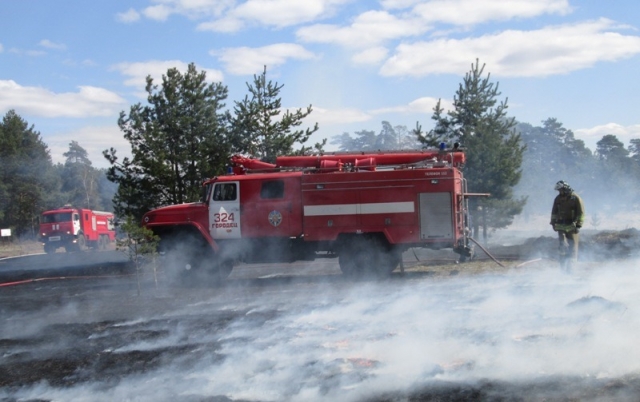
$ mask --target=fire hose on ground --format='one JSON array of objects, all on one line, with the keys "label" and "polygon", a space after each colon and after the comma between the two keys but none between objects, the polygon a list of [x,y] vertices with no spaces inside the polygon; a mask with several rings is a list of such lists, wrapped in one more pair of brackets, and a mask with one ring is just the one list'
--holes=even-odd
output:
[{"label": "fire hose on ground", "polygon": [[[477,241],[469,236],[469,239],[475,243],[478,247],[484,251],[486,255],[499,265],[504,268],[507,268],[493,256]],[[541,258],[537,258],[535,259],[523,262],[514,267],[518,268],[530,263],[536,262],[541,260]]]},{"label": "fire hose on ground", "polygon": [[499,265],[504,268],[507,268],[501,263],[493,256],[477,241],[473,238],[471,237],[467,238],[472,241],[474,243],[490,258]]},{"label": "fire hose on ground", "polygon": [[[498,260],[485,248],[476,240],[470,237],[468,239],[472,241],[474,243],[491,259],[502,268],[508,268]],[[537,258],[535,259],[523,262],[514,267],[519,268],[525,265],[541,260],[541,258]],[[401,264],[401,272],[405,273],[404,272],[404,266],[405,265]],[[416,260],[420,261],[414,250],[414,255],[416,259]]]},{"label": "fire hose on ground", "polygon": [[35,278],[27,279],[16,281],[0,283],[0,287],[4,287],[13,286],[30,283],[45,281],[63,280],[72,279],[108,279],[120,277],[129,277],[134,275],[132,274],[127,274],[125,275],[108,275],[86,276],[65,276],[55,277]]}]

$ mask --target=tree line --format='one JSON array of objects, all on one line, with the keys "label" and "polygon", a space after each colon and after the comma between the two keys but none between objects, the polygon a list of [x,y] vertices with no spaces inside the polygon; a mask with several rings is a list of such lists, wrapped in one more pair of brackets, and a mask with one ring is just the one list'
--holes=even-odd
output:
[{"label": "tree line", "polygon": [[65,163],[53,164],[48,146],[42,139],[41,134],[14,111],[10,109],[0,122],[0,228],[11,229],[14,236],[33,238],[37,237],[39,215],[45,210],[56,208],[69,204],[82,208],[88,208],[96,210],[112,210],[112,198],[115,191],[115,185],[107,180],[105,169],[97,169],[93,167],[85,149],[76,141],[70,142],[68,151],[62,155],[66,158]]},{"label": "tree line", "polygon": [[[148,210],[163,205],[198,201],[203,180],[224,173],[230,156],[239,152],[271,163],[280,155],[323,153],[327,140],[309,146],[305,145],[318,126],[302,129],[303,120],[311,114],[312,107],[282,111],[280,91],[284,85],[267,80],[267,67],[247,84],[247,95],[227,109],[228,88],[220,83],[207,83],[206,74],[190,64],[185,74],[172,67],[157,85],[150,76],[146,78],[147,103],[132,105],[128,112],[121,111],[117,124],[131,146],[131,157],[120,158],[114,147],[102,153],[111,166],[103,170],[93,168],[85,150],[75,141],[70,142],[65,164],[52,164],[48,148],[37,131],[13,111],[9,111],[0,125],[0,226],[13,228],[18,235],[32,233],[37,217],[43,210],[69,203],[82,207],[115,211],[120,218],[132,217],[137,221]],[[555,118],[548,118],[539,126],[519,122],[507,115],[508,99],[500,99],[499,87],[476,59],[455,93],[452,110],[445,112],[439,100],[432,113],[433,129],[424,132],[419,121],[413,129],[383,121],[380,132],[365,130],[333,136],[330,142],[341,151],[369,151],[432,148],[443,142],[450,146],[456,142],[466,150],[467,162],[464,169],[468,193],[489,193],[491,197],[475,197],[470,200],[470,223],[476,235],[509,226],[517,215],[547,214],[554,195],[551,189],[557,180],[566,180],[580,193],[592,211],[614,212],[619,208],[635,208],[639,200],[635,182],[640,176],[640,139],[633,139],[627,149],[614,135],[604,135],[593,153]]]}]

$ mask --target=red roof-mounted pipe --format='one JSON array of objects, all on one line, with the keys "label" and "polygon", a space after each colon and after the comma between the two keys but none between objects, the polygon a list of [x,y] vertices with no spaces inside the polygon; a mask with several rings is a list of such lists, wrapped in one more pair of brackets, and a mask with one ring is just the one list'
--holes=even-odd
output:
[{"label": "red roof-mounted pipe", "polygon": [[403,165],[416,163],[431,159],[451,163],[455,166],[459,166],[465,163],[465,154],[462,152],[452,152],[433,150],[432,151],[416,152],[380,153],[352,153],[329,155],[307,156],[282,156],[277,158],[276,165],[280,167],[302,167],[321,168],[324,161],[334,161],[342,163],[355,165],[357,161],[371,158],[375,159],[375,165],[379,166],[390,165]]}]

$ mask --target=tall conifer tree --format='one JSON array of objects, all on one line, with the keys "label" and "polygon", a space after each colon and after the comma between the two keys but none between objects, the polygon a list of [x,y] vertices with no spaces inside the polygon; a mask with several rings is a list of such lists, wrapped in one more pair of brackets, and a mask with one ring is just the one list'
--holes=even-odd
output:
[{"label": "tall conifer tree", "polygon": [[491,82],[490,74],[484,75],[484,65],[480,66],[477,59],[460,85],[454,97],[453,109],[445,114],[440,102],[436,105],[432,118],[436,123],[434,129],[423,135],[418,124],[416,132],[419,140],[428,145],[435,145],[441,142],[452,143],[457,142],[466,149],[467,161],[464,170],[468,185],[468,190],[473,193],[491,193],[490,198],[471,198],[471,208],[472,224],[476,237],[481,227],[486,242],[488,229],[503,228],[511,224],[514,216],[521,212],[526,200],[513,198],[513,188],[520,179],[523,154],[525,147],[514,129],[516,125],[515,119],[507,116],[507,100],[501,101],[497,99],[501,94],[496,83]]},{"label": "tall conifer tree", "polygon": [[132,158],[118,159],[115,148],[102,153],[112,163],[107,173],[108,178],[119,185],[114,201],[114,209],[119,216],[132,216],[139,218],[147,211],[157,206],[196,201],[200,198],[202,181],[223,172],[229,156],[228,127],[228,115],[222,111],[228,91],[227,87],[219,83],[206,83],[206,72],[198,72],[194,64],[190,64],[187,71],[183,74],[175,68],[170,68],[162,78],[162,86],[155,85],[152,78],[148,75],[146,88],[148,105],[138,104],[131,106],[129,113],[121,112],[118,125],[131,145]]},{"label": "tall conifer tree", "polygon": [[[314,149],[321,152],[326,140],[311,147],[304,146],[314,132],[318,130],[317,122],[312,128],[303,129],[297,128],[302,125],[303,121],[312,111],[311,105],[304,109],[298,109],[293,112],[286,110],[282,111],[282,105],[280,94],[283,84],[274,83],[266,78],[267,70],[265,65],[262,75],[254,75],[254,80],[252,84],[246,83],[249,93],[241,102],[235,102],[234,115],[232,122],[235,148],[240,152],[248,154],[267,162],[274,163],[277,156],[294,154],[302,154]],[[303,146],[298,150],[293,149],[295,143]]]}]

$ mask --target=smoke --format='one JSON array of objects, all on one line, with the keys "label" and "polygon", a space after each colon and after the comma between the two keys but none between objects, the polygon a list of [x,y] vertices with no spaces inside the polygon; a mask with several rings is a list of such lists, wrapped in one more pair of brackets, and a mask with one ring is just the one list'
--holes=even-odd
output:
[{"label": "smoke", "polygon": [[384,395],[403,395],[443,384],[469,386],[488,381],[516,384],[565,379],[563,392],[572,392],[586,383],[636,377],[640,372],[640,351],[636,345],[640,326],[640,268],[630,263],[610,265],[563,274],[557,267],[511,270],[506,273],[447,277],[397,277],[377,282],[334,281],[331,286],[312,281],[280,285],[235,286],[232,280],[228,288],[198,289],[173,301],[164,312],[115,322],[93,339],[119,336],[127,342],[100,353],[153,352],[173,347],[182,352],[165,356],[152,369],[123,376],[119,381],[83,382],[63,388],[42,384],[16,390],[0,390],[0,398],[88,401],[132,400],[137,401],[202,400],[311,401],[353,401],[377,399]]}]

